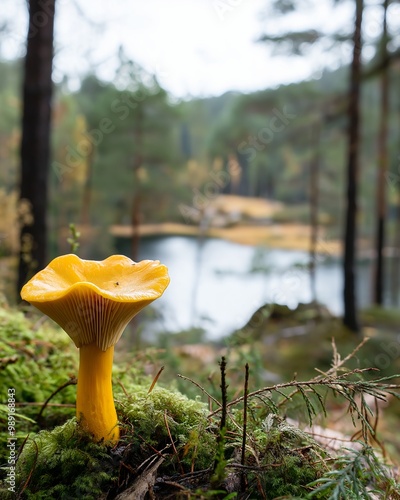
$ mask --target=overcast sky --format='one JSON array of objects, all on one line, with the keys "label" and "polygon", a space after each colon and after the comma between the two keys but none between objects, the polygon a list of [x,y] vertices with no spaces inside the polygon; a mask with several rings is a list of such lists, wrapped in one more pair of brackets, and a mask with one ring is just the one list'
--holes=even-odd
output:
[{"label": "overcast sky", "polygon": [[[102,78],[112,79],[117,63],[116,55],[121,45],[128,56],[158,76],[160,83],[175,96],[182,97],[205,95],[218,95],[230,90],[249,92],[318,75],[326,63],[333,66],[349,57],[344,46],[339,53],[330,51],[323,54],[314,49],[308,58],[272,57],[271,50],[256,41],[265,28],[276,32],[285,28],[268,14],[269,0],[119,0],[111,6],[109,0],[57,0],[55,80],[59,81],[65,73],[69,75],[73,86],[77,85],[79,77],[93,66]],[[333,3],[321,0],[316,8],[304,16],[295,15],[284,25],[289,28],[303,28],[317,21],[317,26],[330,30],[350,28],[353,14],[352,3],[348,2],[336,10],[329,6]],[[1,44],[2,56],[11,57],[23,53],[27,21],[26,0],[1,0],[0,24],[7,19],[12,28],[11,35]],[[380,15],[376,12],[367,18],[366,30],[370,36],[379,32]],[[399,7],[396,14],[400,16]]]}]

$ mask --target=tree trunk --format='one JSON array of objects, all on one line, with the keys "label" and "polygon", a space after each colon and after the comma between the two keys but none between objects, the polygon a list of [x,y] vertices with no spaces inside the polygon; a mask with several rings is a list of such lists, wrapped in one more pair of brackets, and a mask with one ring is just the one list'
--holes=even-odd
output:
[{"label": "tree trunk", "polygon": [[92,195],[92,185],[94,153],[94,147],[88,156],[87,161],[87,168],[85,180],[83,189],[82,198],[81,219],[81,223],[83,227],[89,227],[90,223],[90,210]]},{"label": "tree trunk", "polygon": [[[140,232],[141,214],[141,201],[139,189],[135,189],[135,192],[132,205],[132,235],[131,256],[132,260],[137,261],[139,257]],[[139,181],[138,177],[135,172],[135,178],[138,183]]]},{"label": "tree trunk", "polygon": [[[389,107],[389,65],[385,65],[382,70],[381,83],[380,123],[378,141],[378,171],[377,194],[376,202],[377,206],[376,247],[376,261],[374,269],[375,273],[374,280],[374,303],[378,305],[383,305],[384,273],[384,266],[383,253],[385,241],[386,196],[386,178],[388,166],[388,154],[387,147],[388,129]],[[381,46],[381,57],[384,62],[387,57],[387,44],[388,40],[387,33],[387,12],[389,0],[384,0],[383,5],[384,10],[383,25],[383,30]]]},{"label": "tree trunk", "polygon": [[[397,190],[396,197],[397,195],[396,212],[394,226],[394,232],[393,241],[394,253],[392,261],[390,274],[391,278],[391,290],[392,304],[394,307],[398,307],[399,303],[400,268],[400,184],[389,184],[390,187],[395,186]],[[397,103],[398,130],[400,130],[400,101],[398,98]],[[400,170],[400,155],[397,158],[398,162],[398,173]],[[398,139],[398,150],[400,150],[400,136]]]},{"label": "tree trunk", "polygon": [[344,312],[343,323],[351,330],[355,332],[359,332],[359,326],[357,314],[356,291],[356,275],[355,271],[356,259],[356,245],[357,233],[356,229],[357,205],[357,193],[359,150],[360,92],[361,68],[361,54],[362,46],[361,33],[363,6],[363,0],[356,0],[356,6],[355,25],[353,41],[353,56],[351,66],[348,113],[349,126],[348,133],[348,154],[347,177],[347,204],[344,241]]},{"label": "tree trunk", "polygon": [[142,152],[143,146],[143,111],[141,107],[139,107],[136,119],[136,123],[134,135],[135,139],[135,153],[133,163],[134,185],[134,194],[132,202],[131,222],[132,228],[131,253],[131,257],[134,261],[138,260],[140,237],[141,207],[141,202],[140,183],[139,172],[143,162],[143,156]]},{"label": "tree trunk", "polygon": [[316,281],[316,265],[317,253],[318,231],[318,219],[319,197],[319,174],[320,152],[320,135],[322,123],[319,119],[311,128],[313,140],[313,144],[314,152],[310,162],[310,234],[310,265],[309,269],[310,273],[310,282],[312,301],[317,302]]},{"label": "tree trunk", "polygon": [[53,37],[55,0],[29,0],[29,29],[27,39],[27,47],[23,88],[23,104],[21,156],[20,201],[31,209],[31,217],[21,218],[20,237],[20,250],[18,276],[18,293],[26,281],[35,271],[44,267],[47,262],[47,225],[46,221],[48,192],[48,179],[50,148],[50,136],[52,81]]}]

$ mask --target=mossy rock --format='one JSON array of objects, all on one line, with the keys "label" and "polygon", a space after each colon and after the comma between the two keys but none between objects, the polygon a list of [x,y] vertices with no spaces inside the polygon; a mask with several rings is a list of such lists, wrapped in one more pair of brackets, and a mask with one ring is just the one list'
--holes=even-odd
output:
[{"label": "mossy rock", "polygon": [[231,341],[238,343],[248,342],[249,339],[258,340],[278,333],[285,329],[296,327],[306,327],[310,324],[317,324],[323,321],[328,322],[333,320],[332,316],[329,312],[326,307],[316,302],[307,304],[299,303],[295,309],[291,309],[285,305],[273,303],[267,303],[257,309],[246,324],[241,328],[232,334]]}]

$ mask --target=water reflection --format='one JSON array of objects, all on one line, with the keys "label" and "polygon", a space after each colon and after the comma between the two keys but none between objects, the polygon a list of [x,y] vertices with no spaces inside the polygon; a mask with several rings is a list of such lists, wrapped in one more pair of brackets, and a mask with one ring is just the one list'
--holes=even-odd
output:
[{"label": "water reflection", "polygon": [[[201,242],[195,238],[181,237],[158,237],[141,241],[140,259],[158,259],[168,266],[171,278],[171,283],[163,297],[155,303],[163,318],[157,329],[175,331],[195,326],[204,328],[211,339],[227,334],[246,323],[256,309],[267,302],[275,302],[294,307],[300,302],[309,302],[312,296],[307,265],[309,258],[307,252],[276,249],[261,249],[216,239],[208,239]],[[320,260],[317,266],[316,287],[318,300],[336,314],[342,314],[342,269],[339,260]],[[371,276],[369,263],[360,264],[358,273],[360,306],[364,306],[369,303],[370,283]],[[123,252],[121,245],[119,250]]]},{"label": "water reflection", "polygon": [[[204,328],[211,337],[222,336],[243,325],[257,308],[267,302],[285,303],[292,307],[296,306],[299,301],[308,302],[311,298],[308,272],[304,267],[308,261],[306,252],[278,250],[262,250],[215,239],[207,240],[199,243],[196,238],[176,237],[145,239],[141,245],[140,258],[159,259],[168,266],[171,278],[171,284],[161,299],[156,302],[163,315],[162,329],[177,330],[196,326]],[[320,283],[321,292],[329,301],[332,310],[337,310],[340,297],[332,297],[332,291],[339,288],[332,285],[338,273],[328,267],[325,272],[329,275],[330,285],[327,287]],[[260,267],[260,262],[266,264]]]}]

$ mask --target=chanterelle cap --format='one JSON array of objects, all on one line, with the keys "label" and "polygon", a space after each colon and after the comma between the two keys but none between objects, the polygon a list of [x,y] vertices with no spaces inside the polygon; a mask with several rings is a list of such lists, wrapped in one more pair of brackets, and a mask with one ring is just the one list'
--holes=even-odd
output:
[{"label": "chanterelle cap", "polygon": [[88,344],[95,343],[100,349],[105,350],[117,342],[129,321],[144,307],[162,295],[170,281],[167,268],[158,261],[146,260],[136,263],[126,256],[114,255],[102,261],[84,260],[73,254],[56,257],[46,268],[36,274],[21,290],[21,298],[29,302],[60,325],[72,339],[77,347]]}]

